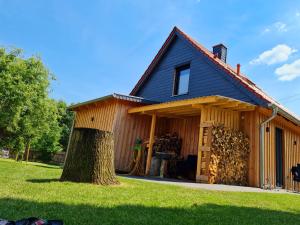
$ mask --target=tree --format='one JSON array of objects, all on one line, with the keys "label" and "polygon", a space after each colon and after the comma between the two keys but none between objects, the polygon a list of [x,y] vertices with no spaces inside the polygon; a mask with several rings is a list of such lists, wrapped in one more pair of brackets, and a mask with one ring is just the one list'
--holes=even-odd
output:
[{"label": "tree", "polygon": [[67,105],[66,103],[62,101],[58,101],[57,104],[58,110],[60,117],[59,121],[59,125],[61,128],[61,137],[59,142],[63,149],[63,151],[65,151],[67,150],[68,142],[70,134],[74,116],[74,113],[71,111],[67,109]]},{"label": "tree", "polygon": [[116,177],[114,163],[114,137],[112,132],[104,131],[96,129],[84,128],[75,128],[72,134],[70,145],[68,150],[69,152],[66,159],[61,179],[63,181],[88,182],[97,184],[106,185],[111,185],[119,183]]},{"label": "tree", "polygon": [[58,103],[54,100],[53,99],[49,99],[44,109],[43,122],[46,126],[43,127],[42,132],[40,135],[36,135],[34,140],[33,138],[33,144],[32,146],[35,151],[43,151],[43,159],[47,161],[51,158],[51,154],[55,153],[62,150],[62,147],[59,141],[60,141],[61,138],[62,128],[59,123],[61,119],[61,113],[58,107],[57,106]]},{"label": "tree", "polygon": [[15,49],[8,51],[4,48],[0,48],[0,146],[9,146],[19,153],[22,152],[21,147],[25,147],[28,155],[31,143],[33,143],[51,130],[54,125],[49,122],[56,118],[55,117],[57,113],[56,106],[48,96],[50,80],[54,78],[43,64],[40,58],[36,57],[31,57],[26,59],[21,55],[22,51],[19,49]]}]

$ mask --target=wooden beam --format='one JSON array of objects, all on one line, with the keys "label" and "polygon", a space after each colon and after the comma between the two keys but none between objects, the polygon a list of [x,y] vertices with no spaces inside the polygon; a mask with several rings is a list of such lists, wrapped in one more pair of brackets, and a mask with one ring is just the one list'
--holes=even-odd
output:
[{"label": "wooden beam", "polygon": [[196,182],[200,182],[201,178],[201,162],[202,152],[203,138],[203,127],[201,125],[206,119],[207,110],[205,107],[201,112],[200,118],[199,131],[198,148],[197,166],[196,175]]},{"label": "wooden beam", "polygon": [[255,110],[256,106],[241,106],[235,109],[237,111],[251,111]]},{"label": "wooden beam", "polygon": [[192,108],[201,109],[204,107],[203,104],[192,104]]},{"label": "wooden beam", "polygon": [[146,167],[145,175],[148,176],[149,176],[150,172],[152,156],[153,145],[154,143],[155,134],[156,118],[157,118],[156,114],[153,114],[152,117],[150,133],[149,141],[149,145],[147,158]]},{"label": "wooden beam", "polygon": [[167,108],[175,108],[177,107],[191,105],[196,104],[200,104],[216,102],[219,98],[218,96],[210,96],[206,97],[202,97],[184,100],[180,100],[171,102],[156,104],[145,106],[132,108],[128,110],[128,113],[136,113],[146,111],[157,110]]},{"label": "wooden beam", "polygon": [[228,103],[224,105],[221,106],[221,108],[226,109],[238,107],[241,103],[237,102],[231,102],[229,103]]},{"label": "wooden beam", "polygon": [[209,104],[212,106],[220,106],[228,103],[231,101],[229,99],[226,99],[218,101],[215,103]]}]

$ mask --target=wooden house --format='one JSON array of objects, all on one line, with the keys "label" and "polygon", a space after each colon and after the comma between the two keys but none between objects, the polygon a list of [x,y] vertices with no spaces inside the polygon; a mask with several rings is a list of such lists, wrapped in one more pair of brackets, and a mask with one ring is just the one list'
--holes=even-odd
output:
[{"label": "wooden house", "polygon": [[[132,158],[132,151],[136,138],[149,139],[149,146],[148,153],[152,151],[154,137],[169,132],[177,132],[183,140],[181,153],[184,158],[190,155],[198,156],[197,162],[196,181],[201,182],[207,174],[202,170],[203,132],[203,124],[210,121],[224,124],[226,127],[244,132],[249,138],[250,144],[250,150],[248,171],[248,185],[256,187],[281,187],[287,189],[300,188],[294,182],[290,171],[292,167],[300,163],[300,121],[298,117],[290,112],[264,92],[240,72],[240,66],[233,68],[226,63],[227,51],[226,47],[221,44],[214,46],[212,51],[208,50],[175,26],[172,31],[155,57],[129,95],[114,94],[72,106],[71,109],[76,112],[75,127],[84,127],[101,129],[114,132],[115,138],[115,165],[117,170],[127,171]],[[147,158],[146,174],[150,171],[151,157]]]}]

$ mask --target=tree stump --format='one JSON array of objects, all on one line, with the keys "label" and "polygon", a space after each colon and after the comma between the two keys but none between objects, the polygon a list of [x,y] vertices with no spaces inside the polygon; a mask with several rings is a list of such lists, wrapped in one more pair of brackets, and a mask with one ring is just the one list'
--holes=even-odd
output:
[{"label": "tree stump", "polygon": [[85,182],[104,185],[110,185],[119,183],[116,178],[114,164],[114,144],[113,135],[111,132],[94,129],[84,128],[74,128],[69,147],[68,152],[63,171],[61,178],[61,181]]}]

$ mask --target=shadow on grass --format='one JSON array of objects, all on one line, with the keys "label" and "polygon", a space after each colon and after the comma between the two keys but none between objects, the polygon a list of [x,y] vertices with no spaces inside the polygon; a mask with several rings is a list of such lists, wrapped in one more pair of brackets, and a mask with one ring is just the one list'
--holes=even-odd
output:
[{"label": "shadow on grass", "polygon": [[97,205],[69,205],[56,202],[46,203],[35,202],[24,200],[8,198],[2,198],[0,201],[0,218],[15,219],[32,216],[51,219],[63,219],[66,225],[116,225],[120,224],[125,225],[130,225],[159,224],[163,225],[176,224],[184,225],[195,224],[211,224],[209,225],[220,224],[232,225],[239,224],[255,224],[290,225],[300,224],[300,215],[296,213],[292,213],[280,211],[276,211],[263,209],[211,204],[205,204],[199,205],[195,204],[185,208],[179,208],[155,207],[139,205],[119,205],[108,207],[101,206],[101,202]]},{"label": "shadow on grass", "polygon": [[28,182],[35,183],[45,183],[56,182],[61,181],[59,179],[55,178],[51,179],[29,179],[25,180]]}]

